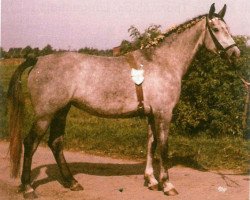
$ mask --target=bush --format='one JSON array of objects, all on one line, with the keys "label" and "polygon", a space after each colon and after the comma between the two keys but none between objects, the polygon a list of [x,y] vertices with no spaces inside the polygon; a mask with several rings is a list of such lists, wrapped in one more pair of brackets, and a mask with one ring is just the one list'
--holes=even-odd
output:
[{"label": "bush", "polygon": [[[235,70],[235,69],[228,66],[217,56],[209,52],[203,48],[199,52],[189,69],[183,80],[182,91],[180,100],[174,112],[174,118],[175,130],[181,133],[190,134],[206,133],[213,136],[222,136],[227,135],[236,136],[243,136],[244,131],[242,124],[243,123],[242,119],[244,108],[245,98],[246,92],[243,84]],[[243,70],[246,67],[245,54],[238,63],[239,71]]]}]

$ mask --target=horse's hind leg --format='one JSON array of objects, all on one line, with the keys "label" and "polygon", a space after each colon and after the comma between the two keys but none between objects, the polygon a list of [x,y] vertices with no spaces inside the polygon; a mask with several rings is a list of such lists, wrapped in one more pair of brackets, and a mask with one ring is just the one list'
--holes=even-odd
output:
[{"label": "horse's hind leg", "polygon": [[22,184],[20,189],[22,190],[20,191],[24,191],[24,198],[35,198],[36,196],[34,190],[31,186],[30,173],[31,175],[31,167],[32,159],[33,155],[36,150],[50,123],[50,117],[46,117],[40,118],[34,122],[31,129],[29,133],[25,138],[23,144],[24,142],[24,157],[22,174],[21,179]]},{"label": "horse's hind leg", "polygon": [[158,182],[155,178],[154,174],[153,165],[154,154],[156,149],[157,143],[157,138],[156,133],[154,116],[152,115],[151,114],[148,118],[148,136],[147,155],[147,159],[145,172],[144,176],[146,185],[147,185],[149,189],[154,190],[158,190]]},{"label": "horse's hind leg", "polygon": [[70,171],[63,154],[63,136],[65,132],[66,118],[71,105],[67,105],[67,106],[57,112],[54,117],[51,123],[50,130],[50,135],[49,139],[48,144],[51,149],[53,153],[61,173],[65,186],[70,188],[70,189],[75,191],[78,190],[83,190],[83,188],[74,178],[71,172]]}]

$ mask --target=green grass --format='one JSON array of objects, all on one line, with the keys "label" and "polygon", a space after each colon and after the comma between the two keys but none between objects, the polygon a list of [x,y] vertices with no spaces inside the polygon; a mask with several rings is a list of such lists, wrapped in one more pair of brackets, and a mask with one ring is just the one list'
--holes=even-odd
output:
[{"label": "green grass", "polygon": [[[65,148],[67,149],[87,152],[100,155],[124,158],[139,159],[145,159],[146,155],[147,129],[146,119],[135,118],[131,119],[107,119],[95,117],[81,111],[73,107],[68,115],[65,139]],[[181,135],[171,132],[169,140],[169,155],[172,166],[180,165],[190,167],[201,170],[214,170],[221,169],[232,170],[244,173],[248,172],[250,155],[249,150],[250,142],[239,137],[232,137],[214,138],[204,135],[190,137]],[[1,61],[0,66],[1,99],[0,112],[0,138],[8,138],[7,133],[6,96],[6,93],[11,74],[12,74],[17,66],[9,61]],[[33,113],[26,86],[27,70],[24,74],[22,81],[26,98],[26,112],[24,133],[27,133],[31,125],[33,117]],[[42,142],[45,143],[48,137],[48,133]],[[158,159],[159,154],[155,155]]]}]

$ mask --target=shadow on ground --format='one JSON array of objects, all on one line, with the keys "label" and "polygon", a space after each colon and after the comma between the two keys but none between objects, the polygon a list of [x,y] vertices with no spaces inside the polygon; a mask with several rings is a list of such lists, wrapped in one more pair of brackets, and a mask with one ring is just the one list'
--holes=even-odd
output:
[{"label": "shadow on ground", "polygon": [[[73,175],[80,174],[84,174],[102,176],[114,176],[135,175],[143,175],[145,168],[145,162],[134,164],[127,164],[105,163],[97,163],[77,162],[69,163],[68,165]],[[41,185],[54,181],[58,181],[61,184],[65,186],[61,177],[57,164],[51,164],[47,165],[40,166],[32,170],[33,187],[36,188]],[[197,169],[201,171],[206,171],[197,161],[193,159],[193,156],[188,156],[184,157],[174,157],[170,159],[170,168],[179,165],[192,168]],[[40,172],[43,168],[47,168],[45,170],[47,177],[43,179],[36,180]],[[156,177],[158,177],[159,173],[159,160],[155,160],[154,166]]]}]

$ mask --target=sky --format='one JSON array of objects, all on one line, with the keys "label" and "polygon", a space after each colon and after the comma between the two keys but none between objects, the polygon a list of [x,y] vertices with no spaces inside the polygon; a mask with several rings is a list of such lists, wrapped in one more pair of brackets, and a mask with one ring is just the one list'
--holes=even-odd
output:
[{"label": "sky", "polygon": [[119,45],[123,39],[130,40],[128,30],[131,25],[138,27],[140,31],[144,31],[149,25],[154,24],[161,25],[163,30],[181,23],[198,15],[208,13],[211,4],[215,2],[216,11],[219,11],[226,3],[228,7],[225,19],[233,35],[250,35],[250,0],[152,0],[35,0],[1,0],[1,45],[6,51],[11,47],[25,47],[28,45],[41,48],[49,44],[56,49],[77,49],[87,47],[91,47],[101,49],[109,49]]}]

